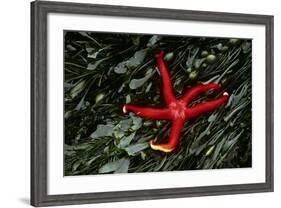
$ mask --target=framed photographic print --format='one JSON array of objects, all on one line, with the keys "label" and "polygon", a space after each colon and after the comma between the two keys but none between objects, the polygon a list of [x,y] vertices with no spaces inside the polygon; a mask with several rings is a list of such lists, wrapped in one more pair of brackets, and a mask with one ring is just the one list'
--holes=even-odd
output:
[{"label": "framed photographic print", "polygon": [[31,205],[42,206],[139,200],[273,191],[273,16],[148,8],[39,1],[31,3],[31,98]]}]

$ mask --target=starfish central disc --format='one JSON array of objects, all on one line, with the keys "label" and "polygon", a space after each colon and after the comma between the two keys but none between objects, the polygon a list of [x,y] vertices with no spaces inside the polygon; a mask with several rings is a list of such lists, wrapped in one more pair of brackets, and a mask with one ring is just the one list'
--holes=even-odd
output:
[{"label": "starfish central disc", "polygon": [[141,117],[152,119],[163,120],[169,120],[171,123],[171,128],[168,139],[167,143],[161,144],[155,144],[153,138],[150,142],[150,147],[155,150],[159,150],[165,152],[170,152],[174,150],[178,144],[182,128],[187,120],[195,118],[199,116],[204,113],[214,110],[224,104],[228,99],[229,95],[226,91],[218,98],[211,101],[200,103],[195,105],[189,108],[188,106],[194,98],[207,91],[213,89],[218,90],[222,87],[220,84],[212,83],[204,85],[199,85],[195,86],[188,90],[182,97],[178,99],[174,96],[171,82],[168,70],[163,60],[164,54],[165,52],[161,51],[155,55],[157,67],[159,68],[160,74],[162,79],[163,93],[163,97],[165,101],[166,105],[164,108],[159,108],[145,107],[129,104],[124,105],[122,109],[124,113],[131,111]]},{"label": "starfish central disc", "polygon": [[186,107],[186,106],[184,102],[180,101],[178,101],[170,103],[168,107],[170,111],[172,119],[172,120],[181,119],[185,120],[186,114],[185,115]]}]

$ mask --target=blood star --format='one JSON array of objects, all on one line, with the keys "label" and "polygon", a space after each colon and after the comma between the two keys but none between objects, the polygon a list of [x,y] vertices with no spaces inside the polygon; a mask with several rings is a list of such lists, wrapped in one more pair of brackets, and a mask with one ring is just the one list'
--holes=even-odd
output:
[{"label": "blood star", "polygon": [[222,85],[213,83],[203,85],[203,84],[195,86],[188,90],[183,96],[178,99],[174,96],[171,82],[168,70],[165,64],[163,59],[164,55],[164,51],[159,51],[155,56],[156,62],[160,72],[162,78],[163,92],[163,97],[166,104],[165,108],[161,108],[143,107],[131,104],[127,104],[123,106],[123,112],[126,113],[130,111],[134,112],[137,115],[145,118],[161,120],[168,120],[172,123],[171,128],[169,135],[168,142],[163,144],[155,144],[153,139],[149,142],[152,149],[161,151],[165,152],[169,152],[173,151],[176,147],[179,141],[180,135],[185,122],[188,120],[195,118],[204,113],[214,110],[219,107],[223,104],[228,100],[229,95],[226,91],[218,98],[214,100],[200,103],[190,107],[188,106],[194,98],[207,91],[211,89],[219,90]]}]

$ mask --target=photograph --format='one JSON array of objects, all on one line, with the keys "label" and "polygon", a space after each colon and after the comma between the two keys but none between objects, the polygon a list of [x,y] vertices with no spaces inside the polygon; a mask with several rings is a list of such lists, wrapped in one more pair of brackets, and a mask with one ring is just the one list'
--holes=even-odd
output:
[{"label": "photograph", "polygon": [[233,38],[227,37],[181,36],[163,34],[149,34],[64,30],[63,35],[63,58],[64,90],[63,94],[64,104],[64,176],[92,175],[103,174],[119,174],[170,171],[187,171],[194,170],[215,169],[252,168],[252,39]]}]

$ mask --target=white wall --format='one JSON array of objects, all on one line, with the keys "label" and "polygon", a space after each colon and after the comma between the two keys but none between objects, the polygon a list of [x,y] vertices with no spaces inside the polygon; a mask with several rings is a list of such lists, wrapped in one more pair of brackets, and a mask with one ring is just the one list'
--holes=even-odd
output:
[{"label": "white wall", "polygon": [[[0,207],[28,207],[29,199],[29,172],[30,164],[29,159],[30,115],[29,104],[30,96],[29,92],[30,76],[30,40],[29,42],[30,16],[29,1],[23,0],[3,0],[0,4],[0,25],[1,23],[0,41],[0,131]],[[210,208],[215,207],[222,207],[233,208],[250,206],[251,207],[276,207],[281,201],[281,184],[280,180],[281,168],[281,152],[279,148],[281,145],[281,120],[279,116],[281,111],[277,106],[281,106],[281,97],[280,93],[281,85],[281,65],[279,61],[281,45],[280,43],[281,31],[281,6],[278,5],[278,0],[251,1],[241,0],[225,1],[227,0],[202,0],[198,1],[194,0],[187,1],[173,0],[169,1],[165,0],[91,0],[84,0],[80,2],[124,5],[198,10],[266,14],[275,15],[275,107],[275,192],[271,193],[251,194],[194,198],[176,199],[135,202],[126,202],[111,204],[87,205],[75,206],[78,207],[86,207],[107,208],[114,207],[118,208],[133,207],[137,208],[144,207],[206,207]]]}]

